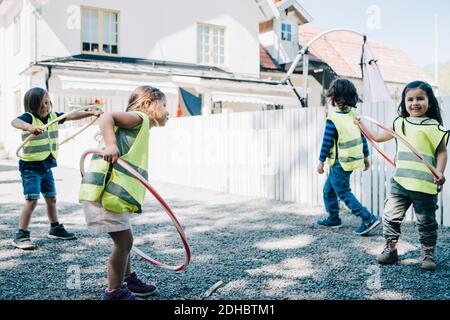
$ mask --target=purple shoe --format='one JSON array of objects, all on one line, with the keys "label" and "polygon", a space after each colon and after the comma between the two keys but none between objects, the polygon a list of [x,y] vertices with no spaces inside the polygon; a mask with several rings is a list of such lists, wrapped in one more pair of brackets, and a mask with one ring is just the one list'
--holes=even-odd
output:
[{"label": "purple shoe", "polygon": [[130,291],[137,296],[142,297],[144,297],[157,294],[158,290],[155,284],[151,283],[147,284],[140,280],[137,276],[135,272],[133,272],[130,276],[126,277],[124,281],[125,281]]},{"label": "purple shoe", "polygon": [[137,300],[136,296],[132,294],[130,290],[127,288],[127,284],[125,283],[124,283],[121,288],[117,289],[114,290],[109,292],[106,288],[103,295],[103,300]]}]

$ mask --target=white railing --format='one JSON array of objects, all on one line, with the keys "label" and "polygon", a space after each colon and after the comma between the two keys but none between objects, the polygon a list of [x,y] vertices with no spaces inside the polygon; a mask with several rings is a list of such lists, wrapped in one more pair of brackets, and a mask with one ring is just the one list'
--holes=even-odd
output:
[{"label": "white railing", "polygon": [[[221,192],[317,205],[322,205],[322,189],[326,176],[317,174],[316,168],[322,140],[326,114],[326,109],[321,107],[252,112],[233,113],[171,119],[165,128],[152,128],[150,139],[150,179],[192,187],[214,190]],[[354,193],[374,214],[382,214],[393,168],[373,150],[371,150],[371,170],[365,172],[357,171],[352,176],[351,182]],[[75,142],[63,147],[66,151],[61,153],[60,163],[78,167],[79,154],[88,146],[95,146],[93,135],[99,128],[93,127]],[[380,103],[371,105],[364,104],[357,109],[357,113],[370,116],[390,126],[396,115],[397,105],[393,103]],[[439,196],[438,223],[450,226],[450,187],[446,184]],[[441,105],[445,126],[450,128],[450,97],[444,99]],[[379,145],[394,158],[395,152],[395,141]],[[413,219],[411,209],[406,218]],[[450,178],[450,172],[447,168],[446,176]]]}]

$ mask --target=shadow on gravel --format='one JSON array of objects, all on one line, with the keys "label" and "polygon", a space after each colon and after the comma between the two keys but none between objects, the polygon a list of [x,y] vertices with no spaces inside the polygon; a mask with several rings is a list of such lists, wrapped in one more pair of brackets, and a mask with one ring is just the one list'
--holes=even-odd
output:
[{"label": "shadow on gravel", "polygon": [[[416,259],[420,254],[417,231],[412,223],[404,224],[400,250],[402,263],[395,266],[378,266],[375,260],[384,243],[379,227],[368,237],[357,237],[352,232],[360,223],[359,219],[348,214],[342,214],[343,227],[337,230],[322,228],[315,224],[321,209],[260,199],[215,205],[207,202],[168,198],[167,201],[184,227],[192,253],[192,261],[186,270],[176,273],[157,268],[133,256],[133,267],[144,279],[157,281],[161,295],[149,299],[200,299],[203,293],[220,280],[224,283],[208,299],[309,299],[450,299],[449,285],[450,271],[448,259],[450,233],[447,227],[439,230],[438,251],[444,255],[438,258],[438,270],[434,272],[422,272]],[[27,252],[10,247],[10,240],[15,231],[22,203],[1,204],[0,245],[2,249],[0,255],[1,299],[99,299],[106,284],[106,267],[112,244],[108,236],[88,233],[85,228],[83,215],[80,204],[58,203],[60,218],[69,231],[77,232],[78,241],[56,241],[47,239],[48,224],[43,206],[39,207],[33,217],[30,229],[38,249]],[[133,231],[136,245],[152,257],[166,263],[178,265],[183,262],[184,252],[175,228],[168,217],[156,203],[149,199],[143,209],[144,213],[133,218]],[[80,282],[75,282],[78,269]]]}]

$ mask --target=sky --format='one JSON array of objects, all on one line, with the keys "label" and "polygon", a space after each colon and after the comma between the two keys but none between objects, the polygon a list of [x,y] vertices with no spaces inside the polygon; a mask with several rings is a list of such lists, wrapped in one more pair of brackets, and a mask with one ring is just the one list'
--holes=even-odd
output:
[{"label": "sky", "polygon": [[387,45],[390,47],[403,50],[418,66],[424,67],[435,63],[435,16],[437,16],[438,26],[437,30],[438,40],[438,62],[443,63],[450,63],[450,1],[445,0],[323,0],[296,0],[313,18],[311,25],[326,29],[335,28],[348,28],[366,34],[369,38]]}]

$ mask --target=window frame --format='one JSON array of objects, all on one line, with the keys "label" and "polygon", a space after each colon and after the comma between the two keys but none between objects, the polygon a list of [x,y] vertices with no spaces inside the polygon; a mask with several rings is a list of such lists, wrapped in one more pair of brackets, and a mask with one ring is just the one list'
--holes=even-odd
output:
[{"label": "window frame", "polygon": [[[282,22],[281,25],[281,39],[282,41],[293,42],[292,24],[291,24],[287,22]],[[285,30],[283,30],[283,28],[285,25]]]},{"label": "window frame", "polygon": [[[80,32],[80,51],[82,54],[86,54],[106,56],[121,56],[121,46],[120,48],[121,41],[120,36],[121,14],[121,10],[103,8],[88,6],[80,6],[81,19]],[[84,32],[83,24],[84,10],[96,10],[98,14],[98,24],[97,28],[98,34],[98,45],[99,51],[97,52],[87,50],[83,50],[83,30]],[[103,50],[104,40],[104,13],[113,14],[117,14],[117,53],[108,53]]]},{"label": "window frame", "polygon": [[[197,40],[197,63],[201,65],[215,66],[223,68],[227,66],[226,41],[226,27],[221,25],[217,25],[206,23],[201,22],[197,22],[197,34],[196,32]],[[202,41],[204,41],[198,36],[204,33],[200,34],[200,27],[208,27],[209,29],[208,35],[209,39],[208,47],[210,48],[207,54],[208,58],[208,61],[204,61],[202,57],[206,54],[200,49],[205,46]],[[214,44],[214,39],[213,33],[216,29],[219,33],[217,48],[218,52],[213,52]],[[223,31],[223,44],[221,47],[220,38],[220,31]],[[217,54],[218,63],[214,63],[214,54]],[[223,55],[221,55],[220,50],[223,46]],[[221,64],[221,57],[223,57],[223,61]]]}]

